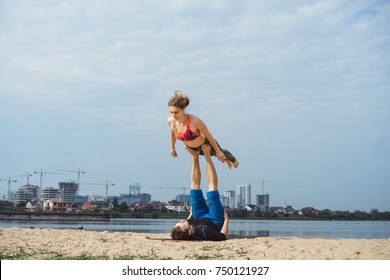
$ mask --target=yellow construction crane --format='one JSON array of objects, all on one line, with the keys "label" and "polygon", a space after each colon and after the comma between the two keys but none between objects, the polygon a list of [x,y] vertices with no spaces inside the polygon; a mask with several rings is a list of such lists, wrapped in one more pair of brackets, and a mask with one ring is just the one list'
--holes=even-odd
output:
[{"label": "yellow construction crane", "polygon": [[113,186],[116,184],[112,183],[109,183],[107,179],[105,183],[83,183],[80,185],[105,185],[106,188],[105,193],[105,200],[109,199],[108,198],[108,188],[109,186]]},{"label": "yellow construction crane", "polygon": [[10,189],[11,183],[14,183],[18,181],[16,180],[11,180],[10,176],[8,179],[9,180],[0,179],[0,181],[4,181],[8,182],[8,187],[7,200],[11,202],[12,201],[11,194],[11,187]]}]

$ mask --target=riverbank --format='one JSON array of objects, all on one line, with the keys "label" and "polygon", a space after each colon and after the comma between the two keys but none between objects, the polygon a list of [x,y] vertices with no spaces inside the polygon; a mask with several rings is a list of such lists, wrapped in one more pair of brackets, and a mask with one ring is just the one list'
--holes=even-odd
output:
[{"label": "riverbank", "polygon": [[80,230],[57,229],[21,228],[0,228],[0,259],[31,259],[35,260],[44,259],[90,259],[95,260],[99,259],[158,260],[206,260],[210,259],[251,260],[267,259],[272,260],[390,260],[390,239],[378,239],[300,238],[261,237],[253,238],[235,238],[220,242],[202,241],[204,242],[176,241],[171,241],[168,234],[153,234],[126,232],[99,232]]},{"label": "riverbank", "polygon": [[15,212],[9,211],[11,212],[0,212],[0,221],[76,221],[80,222],[85,221],[110,221],[110,213],[77,213],[71,212],[67,213],[45,212],[46,211],[34,212],[29,212],[13,211]]}]

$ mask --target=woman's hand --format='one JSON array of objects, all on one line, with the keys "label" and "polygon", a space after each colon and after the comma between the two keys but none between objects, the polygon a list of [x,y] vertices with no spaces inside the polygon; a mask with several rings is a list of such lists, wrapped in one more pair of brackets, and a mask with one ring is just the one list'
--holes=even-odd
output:
[{"label": "woman's hand", "polygon": [[171,150],[171,154],[175,159],[177,157],[177,153],[175,149],[176,148],[172,148]]}]

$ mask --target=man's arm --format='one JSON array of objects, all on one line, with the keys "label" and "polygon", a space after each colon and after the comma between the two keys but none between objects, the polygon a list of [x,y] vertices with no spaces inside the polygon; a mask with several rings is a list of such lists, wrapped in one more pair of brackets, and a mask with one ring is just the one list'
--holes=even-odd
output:
[{"label": "man's arm", "polygon": [[202,232],[203,236],[199,239],[213,241],[223,241],[227,239],[226,235],[224,233],[216,231],[210,227],[208,226],[203,226]]},{"label": "man's arm", "polygon": [[228,227],[229,221],[229,217],[226,211],[226,209],[224,209],[224,222],[222,228],[220,232],[224,234],[226,237],[227,239],[228,233]]},{"label": "man's arm", "polygon": [[192,206],[191,204],[190,209],[189,216],[188,216],[187,220],[192,218]]}]

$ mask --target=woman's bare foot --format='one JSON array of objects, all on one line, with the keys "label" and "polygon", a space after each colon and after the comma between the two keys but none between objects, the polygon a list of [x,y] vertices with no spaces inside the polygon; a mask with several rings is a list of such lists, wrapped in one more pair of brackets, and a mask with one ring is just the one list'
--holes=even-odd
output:
[{"label": "woman's bare foot", "polygon": [[225,162],[227,166],[228,169],[230,170],[232,168],[232,164],[231,161],[227,160],[225,160]]},{"label": "woman's bare foot", "polygon": [[190,146],[184,145],[184,147],[192,156],[196,158],[197,157],[199,157],[200,151],[196,151],[189,147]]}]

